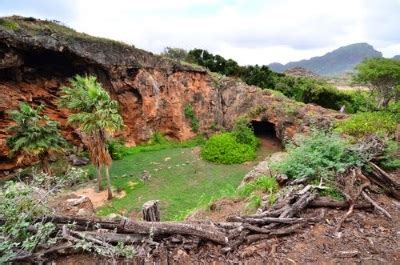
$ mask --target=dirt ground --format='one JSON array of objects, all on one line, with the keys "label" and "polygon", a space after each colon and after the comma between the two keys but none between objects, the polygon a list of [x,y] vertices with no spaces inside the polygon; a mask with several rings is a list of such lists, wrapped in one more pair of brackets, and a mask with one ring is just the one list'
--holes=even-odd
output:
[{"label": "dirt ground", "polygon": [[[84,187],[72,192],[78,196],[82,195],[87,197],[92,201],[94,208],[97,208],[103,206],[106,202],[107,204],[107,190],[102,190],[104,191],[97,192],[95,187]],[[125,195],[125,191],[121,191],[119,192],[113,192],[114,197],[117,198],[123,198]]]}]

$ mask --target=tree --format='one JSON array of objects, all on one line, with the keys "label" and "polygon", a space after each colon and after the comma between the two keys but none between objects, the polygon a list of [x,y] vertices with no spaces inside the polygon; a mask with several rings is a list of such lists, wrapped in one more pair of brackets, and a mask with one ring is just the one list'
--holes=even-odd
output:
[{"label": "tree", "polygon": [[62,87],[62,95],[60,101],[60,105],[69,109],[73,112],[68,118],[68,122],[77,126],[82,133],[82,140],[88,149],[90,158],[97,171],[99,191],[102,190],[102,176],[101,169],[104,168],[107,180],[108,199],[112,199],[112,195],[109,172],[109,168],[111,165],[112,159],[107,148],[106,142],[108,137],[116,131],[123,127],[123,121],[121,116],[118,112],[118,103],[110,98],[109,94],[103,89],[100,83],[98,83],[95,76],[89,76],[83,77],[78,75],[70,80],[71,87]]},{"label": "tree", "polygon": [[41,105],[36,108],[32,108],[28,103],[21,102],[18,110],[10,111],[11,118],[15,121],[15,125],[9,126],[8,129],[12,135],[7,138],[7,145],[10,149],[10,156],[20,155],[18,162],[19,163],[26,157],[37,158],[41,161],[42,167],[47,174],[51,175],[51,170],[49,164],[49,158],[52,153],[59,153],[63,152],[66,142],[59,132],[58,127],[58,123],[49,119],[49,116],[41,114],[45,106]]},{"label": "tree", "polygon": [[400,98],[400,61],[391,59],[381,58],[373,58],[365,60],[356,67],[357,73],[355,77],[355,81],[359,82],[364,83],[370,86],[371,92],[377,95],[378,105],[379,108],[383,107],[387,107],[390,101],[394,99],[397,100]]}]

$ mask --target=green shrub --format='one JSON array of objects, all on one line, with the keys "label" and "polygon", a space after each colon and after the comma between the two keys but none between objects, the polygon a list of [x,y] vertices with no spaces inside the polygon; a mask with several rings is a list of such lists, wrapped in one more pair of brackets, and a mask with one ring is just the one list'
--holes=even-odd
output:
[{"label": "green shrub", "polygon": [[346,99],[339,100],[338,105],[343,106],[344,104],[345,108],[345,112],[349,113],[366,112],[375,110],[375,105],[376,105],[374,97],[369,92],[363,91],[341,91],[341,93],[345,93],[350,97]]},{"label": "green shrub", "polygon": [[124,158],[128,153],[127,149],[124,144],[123,140],[119,139],[109,139],[107,142],[107,147],[110,154],[113,160],[120,160]]},{"label": "green shrub", "polygon": [[184,109],[185,118],[189,120],[191,125],[192,130],[195,132],[197,132],[200,126],[198,118],[197,118],[193,109],[192,105],[189,104],[185,106]]},{"label": "green shrub", "polygon": [[259,141],[254,134],[252,127],[249,127],[248,122],[245,118],[239,118],[235,124],[235,125],[233,129],[232,134],[236,139],[237,142],[240,143],[244,144],[249,145],[254,148],[255,148],[259,145]]},{"label": "green shrub", "polygon": [[147,144],[150,145],[164,145],[169,143],[168,139],[161,133],[159,132],[155,132],[150,139]]},{"label": "green shrub", "polygon": [[203,159],[213,162],[223,164],[229,164],[240,163],[254,159],[256,155],[256,149],[252,146],[238,142],[235,137],[232,133],[222,133],[214,135],[206,142],[201,151],[201,155]]},{"label": "green shrub", "polygon": [[[50,213],[50,210],[45,206],[44,199],[38,199],[38,192],[32,187],[23,183],[7,182],[0,190],[0,198],[1,202],[0,207],[0,218],[5,221],[0,227],[0,263],[2,264],[14,257],[22,250],[29,252],[35,249],[38,244],[46,244],[52,231],[56,227],[52,224],[46,224],[38,223],[34,225],[32,225],[32,219]],[[34,233],[30,228],[32,227],[37,229],[39,233]]]},{"label": "green shrub", "polygon": [[297,146],[293,145],[288,145],[288,156],[286,160],[271,165],[274,169],[286,174],[289,178],[302,178],[304,177],[312,179],[319,178],[329,178],[334,176],[339,172],[343,172],[349,167],[355,165],[361,165],[364,159],[357,154],[351,152],[346,148],[347,146],[346,142],[337,135],[335,134],[314,131],[308,136],[300,135],[296,140]]},{"label": "green shrub", "polygon": [[382,135],[394,134],[398,120],[395,114],[388,112],[382,112],[370,112],[358,113],[353,115],[348,119],[340,121],[336,124],[336,131],[349,135],[357,137],[361,137],[370,134],[384,134]]}]

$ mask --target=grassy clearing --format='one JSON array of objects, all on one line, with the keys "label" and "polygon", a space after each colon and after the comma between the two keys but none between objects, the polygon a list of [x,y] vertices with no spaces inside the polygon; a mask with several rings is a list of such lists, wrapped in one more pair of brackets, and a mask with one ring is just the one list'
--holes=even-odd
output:
[{"label": "grassy clearing", "polygon": [[[142,204],[149,200],[157,199],[161,201],[161,216],[163,220],[172,220],[181,219],[192,210],[201,206],[205,206],[214,199],[220,197],[233,193],[245,174],[254,163],[235,165],[218,165],[207,162],[200,159],[197,148],[165,147],[150,146],[148,147],[140,147],[144,150],[133,152],[122,160],[114,161],[110,172],[112,177],[112,183],[113,187],[126,191],[126,197],[119,199],[115,199],[103,207],[98,210],[98,214],[103,216],[112,213],[118,213],[127,215],[133,211],[140,211]],[[138,179],[145,169],[152,175],[151,180],[145,183]]]}]

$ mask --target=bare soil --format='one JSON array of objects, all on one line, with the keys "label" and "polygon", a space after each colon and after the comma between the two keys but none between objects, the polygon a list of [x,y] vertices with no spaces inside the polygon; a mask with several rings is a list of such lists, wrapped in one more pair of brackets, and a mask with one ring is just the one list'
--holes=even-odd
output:
[{"label": "bare soil", "polygon": [[[107,197],[107,190],[105,190],[98,192],[94,186],[95,185],[89,185],[91,186],[86,186],[72,192],[74,194],[78,196],[85,196],[89,198],[92,202],[95,209],[102,206],[108,202]],[[120,191],[118,192],[114,191],[113,194],[115,198],[122,198],[126,195],[124,191]]]}]

